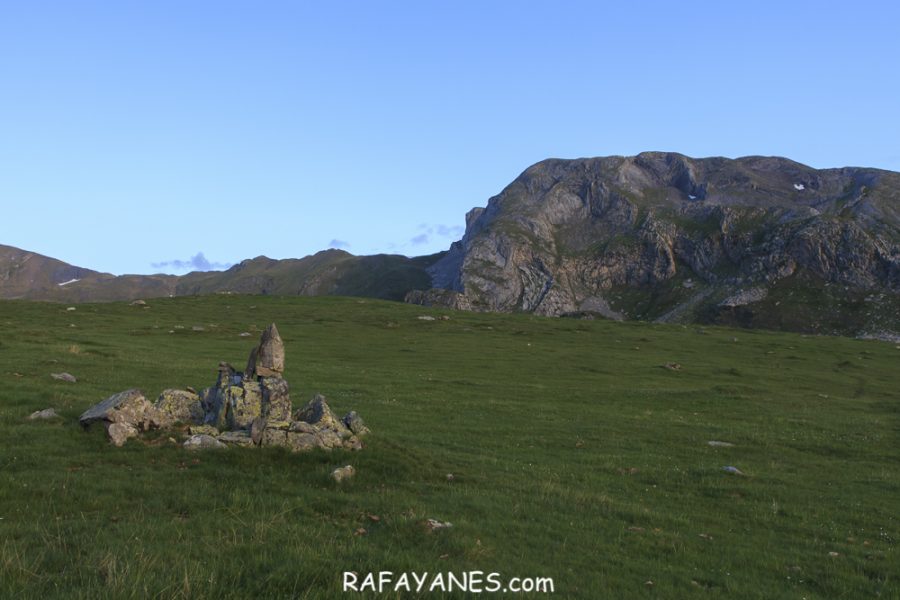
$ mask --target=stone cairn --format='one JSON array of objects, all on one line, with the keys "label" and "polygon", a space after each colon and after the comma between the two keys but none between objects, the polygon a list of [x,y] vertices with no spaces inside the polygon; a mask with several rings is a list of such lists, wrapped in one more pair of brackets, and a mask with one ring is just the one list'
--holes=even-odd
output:
[{"label": "stone cairn", "polygon": [[296,452],[318,448],[360,450],[363,446],[360,438],[369,431],[355,410],[339,419],[331,410],[324,397],[318,394],[302,408],[293,412],[288,383],[283,377],[285,358],[284,345],[275,325],[271,324],[264,331],[258,345],[251,351],[245,372],[236,371],[229,363],[220,363],[216,384],[197,393],[193,390],[166,389],[161,393],[155,403],[150,403],[139,389],[132,389],[117,393],[87,410],[78,419],[85,429],[95,422],[103,423],[111,442],[117,447],[146,430],[172,428],[179,424],[188,425],[189,436],[183,446],[188,449],[217,448],[229,446],[282,446]]}]

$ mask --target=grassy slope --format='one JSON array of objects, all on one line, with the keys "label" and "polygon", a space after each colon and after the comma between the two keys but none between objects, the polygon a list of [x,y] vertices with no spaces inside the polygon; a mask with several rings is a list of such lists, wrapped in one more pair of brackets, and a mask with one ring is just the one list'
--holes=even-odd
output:
[{"label": "grassy slope", "polygon": [[[897,596],[900,565],[897,556],[900,447],[899,350],[890,344],[765,332],[449,312],[451,321],[420,321],[416,317],[432,309],[360,299],[219,296],[154,300],[148,310],[120,304],[66,306],[0,301],[0,589],[5,597],[210,597],[339,597],[341,571],[498,571],[507,576],[552,576],[560,598],[696,597],[706,588],[732,598]],[[211,385],[219,359],[242,364],[254,339],[238,337],[240,331],[256,331],[275,320],[286,344],[295,407],[318,390],[339,410],[358,409],[374,431],[365,452],[293,455],[271,449],[189,454],[160,437],[154,447],[132,442],[120,450],[108,446],[100,430],[83,433],[75,421],[82,410],[112,393],[135,385],[154,395],[166,386]],[[348,462],[359,468],[357,478],[339,488],[326,477],[331,468]],[[29,412],[49,406],[59,409],[64,421],[31,423],[23,419]],[[430,517],[453,522],[454,528],[428,535],[420,523]],[[80,378],[76,385],[53,381],[48,373],[66,370]],[[707,440],[730,440],[735,448],[711,449]],[[723,465],[738,466],[747,477],[724,474]],[[682,364],[680,372],[659,367],[670,360]]]}]

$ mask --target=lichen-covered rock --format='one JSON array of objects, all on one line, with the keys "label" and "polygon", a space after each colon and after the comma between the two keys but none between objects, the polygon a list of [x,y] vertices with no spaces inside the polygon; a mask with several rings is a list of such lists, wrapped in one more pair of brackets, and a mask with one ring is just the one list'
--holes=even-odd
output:
[{"label": "lichen-covered rock", "polygon": [[190,434],[195,435],[206,434],[214,437],[218,436],[220,432],[217,428],[207,424],[202,424],[200,425],[193,425],[189,427]]},{"label": "lichen-covered rock", "polygon": [[225,392],[226,417],[227,429],[249,429],[254,419],[261,417],[262,397],[259,384],[251,381],[244,381],[239,385],[230,386]]},{"label": "lichen-covered rock", "polygon": [[318,428],[310,424],[303,421],[292,421],[289,427],[289,431],[293,432],[314,434],[318,432]]},{"label": "lichen-covered rock", "polygon": [[106,433],[111,443],[117,447],[123,446],[128,439],[138,435],[138,431],[136,427],[128,423],[122,422],[110,422],[106,424]]},{"label": "lichen-covered rock", "polygon": [[241,446],[250,446],[254,445],[253,441],[248,431],[230,431],[220,434],[217,438],[217,440],[228,445]]},{"label": "lichen-covered rock", "polygon": [[288,432],[286,430],[271,428],[267,428],[262,432],[261,445],[264,446],[287,446],[287,436]]},{"label": "lichen-covered rock", "polygon": [[198,435],[193,435],[184,442],[183,447],[188,450],[215,449],[220,449],[228,447],[225,444],[213,437],[205,434],[200,434]]},{"label": "lichen-covered rock", "polygon": [[285,358],[284,345],[276,326],[273,322],[266,329],[262,334],[255,358],[255,375],[262,377],[281,377],[284,370]]},{"label": "lichen-covered rock", "polygon": [[286,438],[288,447],[294,452],[310,450],[321,446],[321,442],[315,434],[299,432],[288,432]]},{"label": "lichen-covered rock", "polygon": [[341,419],[343,423],[355,436],[362,436],[366,434],[370,431],[356,411],[351,411]]},{"label": "lichen-covered rock", "polygon": [[296,412],[294,416],[294,421],[301,421],[309,423],[321,429],[329,429],[335,432],[342,432],[348,430],[344,424],[329,407],[324,396],[316,394],[314,398],[304,407]]},{"label": "lichen-covered rock", "polygon": [[160,395],[154,405],[156,422],[158,427],[170,427],[176,423],[199,423],[203,421],[204,413],[200,397],[197,393],[178,389],[166,389]]},{"label": "lichen-covered rock", "polygon": [[291,417],[292,407],[289,392],[289,387],[288,383],[285,379],[278,377],[261,377],[259,383],[262,393],[263,404],[262,415],[268,419],[276,421],[288,421]]},{"label": "lichen-covered rock", "polygon": [[348,450],[357,451],[364,449],[361,440],[355,436],[351,436],[343,441],[343,448]]},{"label": "lichen-covered rock", "polygon": [[319,445],[324,449],[329,450],[342,447],[343,443],[343,439],[339,434],[332,430],[327,428],[323,428],[315,435],[319,441]]},{"label": "lichen-covered rock", "polygon": [[149,429],[153,415],[153,407],[146,399],[141,391],[137,389],[130,389],[113,395],[85,411],[79,418],[79,422],[83,427],[87,427],[91,424],[98,421],[106,421],[112,423],[126,423],[138,429]]}]

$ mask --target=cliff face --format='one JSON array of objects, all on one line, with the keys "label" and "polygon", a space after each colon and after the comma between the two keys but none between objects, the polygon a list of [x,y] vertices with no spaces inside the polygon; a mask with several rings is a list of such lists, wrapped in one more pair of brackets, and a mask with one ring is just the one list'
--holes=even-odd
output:
[{"label": "cliff face", "polygon": [[838,333],[898,330],[900,279],[900,173],[860,168],[816,170],[786,159],[762,157],[693,159],[672,153],[645,153],[637,156],[544,161],[529,168],[487,204],[468,213],[466,235],[429,269],[434,287],[457,293],[420,292],[409,299],[425,303],[447,298],[477,310],[533,312],[539,314],[598,313],[611,318],[634,318],[681,322],[713,322]]}]

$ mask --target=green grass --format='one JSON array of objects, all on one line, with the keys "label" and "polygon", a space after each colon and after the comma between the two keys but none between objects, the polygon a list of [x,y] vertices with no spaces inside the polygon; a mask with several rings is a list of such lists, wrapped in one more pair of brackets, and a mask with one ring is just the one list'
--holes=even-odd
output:
[{"label": "green grass", "polygon": [[[753,331],[461,313],[362,299],[216,296],[153,300],[147,310],[122,304],[79,305],[72,313],[55,304],[0,301],[0,598],[341,598],[342,571],[495,571],[507,576],[552,576],[560,598],[897,598],[900,588],[898,501],[900,497],[900,350],[887,343]],[[242,449],[192,454],[167,441],[168,433],[113,449],[100,430],[81,431],[76,418],[87,406],[133,385],[154,396],[166,386],[210,386],[220,359],[241,366],[262,327],[274,320],[284,339],[295,407],[320,391],[338,412],[356,408],[373,431],[363,452],[291,454],[275,449]],[[341,487],[327,478],[331,468],[350,463],[359,472]],[[65,417],[57,422],[28,422],[27,414],[52,405]],[[428,517],[454,523],[451,529],[428,533],[422,523]],[[48,373],[66,370],[79,378],[77,385],[54,381]],[[418,321],[421,314],[449,314],[450,321]],[[734,448],[709,448],[708,440],[732,441]],[[744,478],[721,471],[725,464],[739,467]],[[660,367],[668,361],[683,365],[677,372]]]}]

